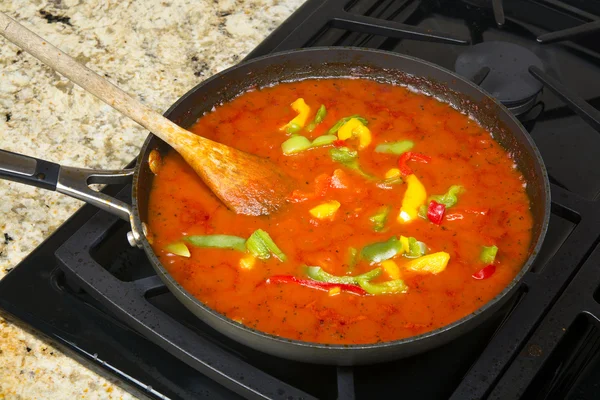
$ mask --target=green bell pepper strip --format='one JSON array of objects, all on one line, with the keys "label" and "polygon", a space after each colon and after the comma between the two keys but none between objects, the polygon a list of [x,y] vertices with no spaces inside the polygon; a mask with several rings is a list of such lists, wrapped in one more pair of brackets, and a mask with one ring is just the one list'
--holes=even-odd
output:
[{"label": "green bell pepper strip", "polygon": [[292,123],[288,125],[286,129],[286,132],[290,134],[295,134],[301,130],[303,128],[298,125],[299,124]]},{"label": "green bell pepper strip", "polygon": [[380,267],[375,268],[372,270],[363,274],[355,276],[336,276],[328,273],[318,266],[311,266],[307,268],[307,273],[310,278],[317,281],[332,283],[353,284],[358,284],[358,280],[366,280],[368,281],[375,278],[381,274],[382,270]]},{"label": "green bell pepper strip", "polygon": [[408,258],[416,258],[420,257],[424,255],[426,251],[426,246],[424,243],[417,240],[413,237],[409,237],[408,239],[409,245],[409,249],[405,252],[405,256]]},{"label": "green bell pepper strip", "polygon": [[483,263],[488,264],[493,264],[498,251],[498,247],[494,245],[492,246],[483,246],[480,255],[480,259]]},{"label": "green bell pepper strip", "polygon": [[378,263],[385,260],[392,258],[399,253],[402,249],[402,245],[397,237],[393,236],[388,240],[384,242],[379,242],[368,245],[364,247],[361,251],[361,258],[365,259],[371,263]]},{"label": "green bell pepper strip", "polygon": [[458,201],[457,195],[461,193],[464,190],[462,186],[458,185],[452,185],[446,193],[442,195],[433,195],[428,198],[427,205],[432,199],[438,203],[442,204],[448,208],[454,206]]},{"label": "green bell pepper strip", "polygon": [[329,151],[331,157],[333,161],[340,163],[348,168],[355,170],[363,176],[371,179],[371,176],[363,171],[360,166],[358,162],[358,151],[353,151],[346,147],[341,147],[339,148],[331,148]]},{"label": "green bell pepper strip", "polygon": [[317,112],[314,119],[306,128],[307,132],[312,132],[316,127],[319,124],[323,121],[326,116],[327,113],[325,105],[322,104],[317,111]]},{"label": "green bell pepper strip", "polygon": [[377,211],[377,213],[370,217],[369,220],[373,223],[373,227],[374,231],[379,232],[381,232],[384,228],[387,221],[388,215],[391,210],[391,206],[384,206]]},{"label": "green bell pepper strip", "polygon": [[407,140],[402,141],[386,143],[382,143],[376,146],[375,152],[380,153],[400,155],[410,150],[414,147],[414,142]]},{"label": "green bell pepper strip", "polygon": [[245,243],[246,248],[253,256],[262,260],[270,259],[271,254],[275,255],[280,261],[284,262],[287,258],[274,242],[268,233],[260,229],[258,229],[251,235]]},{"label": "green bell pepper strip", "polygon": [[353,247],[349,247],[351,248],[348,248],[348,270],[351,271],[354,269],[358,261],[357,259],[358,253],[357,249]]},{"label": "green bell pepper strip", "polygon": [[368,121],[364,118],[357,114],[354,115],[342,118],[328,131],[328,134],[336,134],[339,129],[347,122],[351,119],[354,118],[358,119],[364,126],[368,126]]},{"label": "green bell pepper strip", "polygon": [[333,135],[323,135],[314,139],[312,143],[311,142],[311,147],[317,147],[331,144],[335,141],[337,140],[337,136]]},{"label": "green bell pepper strip", "polygon": [[284,154],[287,155],[295,154],[308,149],[311,148],[312,144],[310,140],[303,136],[294,136],[288,139],[281,144],[281,147]]},{"label": "green bell pepper strip", "polygon": [[183,237],[183,240],[197,247],[231,249],[244,252],[246,249],[246,240],[240,237],[228,235],[220,235],[196,235]]},{"label": "green bell pepper strip", "polygon": [[394,294],[401,293],[405,293],[408,291],[408,287],[403,280],[398,279],[396,280],[392,280],[380,283],[372,283],[365,279],[358,279],[358,285],[368,293],[372,295]]}]

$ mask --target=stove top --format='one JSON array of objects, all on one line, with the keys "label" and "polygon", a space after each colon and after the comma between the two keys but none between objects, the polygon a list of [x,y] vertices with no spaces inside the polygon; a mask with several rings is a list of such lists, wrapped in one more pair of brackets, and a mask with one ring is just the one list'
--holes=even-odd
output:
[{"label": "stove top", "polygon": [[[309,0],[250,54],[250,58],[281,50],[312,46],[356,46],[388,50],[422,58],[462,74],[498,96],[524,123],[541,151],[552,181],[552,213],[546,241],[531,271],[526,276],[516,296],[500,312],[473,331],[438,349],[399,361],[359,367],[322,366],[289,361],[255,351],[225,337],[194,317],[173,297],[153,271],[143,252],[128,245],[126,235],[129,227],[119,219],[86,205],[0,282],[0,308],[5,317],[28,326],[58,344],[65,351],[105,369],[152,399],[236,398],[275,399],[363,399],[397,397],[435,399],[592,399],[600,397],[600,212],[597,201],[600,190],[600,158],[593,149],[600,148],[600,40],[600,3],[581,0],[470,0],[466,1],[414,0]],[[109,193],[129,201],[130,186],[107,188]]]}]

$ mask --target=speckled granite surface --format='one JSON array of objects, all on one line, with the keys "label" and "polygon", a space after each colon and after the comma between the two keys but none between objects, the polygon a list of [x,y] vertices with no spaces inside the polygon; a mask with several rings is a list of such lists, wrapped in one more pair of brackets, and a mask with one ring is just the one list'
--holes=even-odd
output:
[{"label": "speckled granite surface", "polygon": [[[302,4],[304,0],[41,0],[5,0],[0,3],[0,10],[7,13],[92,69],[102,73],[119,86],[159,111],[167,109],[175,100],[200,81],[238,61]],[[121,168],[135,157],[147,133],[139,127],[0,37],[0,148],[23,153],[67,165],[86,167]],[[131,399],[135,395],[65,356],[53,347],[0,318],[0,399]],[[0,181],[0,277],[14,267],[82,205],[79,201],[22,185]]]}]

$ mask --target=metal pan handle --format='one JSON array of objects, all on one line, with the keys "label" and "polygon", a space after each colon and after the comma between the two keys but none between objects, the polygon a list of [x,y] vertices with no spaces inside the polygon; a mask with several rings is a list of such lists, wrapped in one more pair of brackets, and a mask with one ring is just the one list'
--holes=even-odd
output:
[{"label": "metal pan handle", "polygon": [[78,199],[118,216],[129,223],[132,213],[131,206],[124,202],[113,198],[103,193],[92,190],[88,185],[93,184],[122,184],[130,181],[134,173],[134,169],[114,170],[99,170],[69,167],[43,160],[3,150],[0,150],[0,178],[59,192]]}]

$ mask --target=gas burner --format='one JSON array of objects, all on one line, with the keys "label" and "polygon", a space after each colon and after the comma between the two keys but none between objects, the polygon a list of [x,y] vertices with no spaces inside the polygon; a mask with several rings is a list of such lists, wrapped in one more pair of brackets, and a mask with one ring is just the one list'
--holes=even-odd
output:
[{"label": "gas burner", "polygon": [[530,65],[545,70],[540,58],[528,49],[518,45],[506,42],[493,41],[491,42],[484,42],[470,47],[458,56],[455,63],[455,71],[461,75],[475,82],[510,109],[516,115],[520,115],[526,112],[536,104],[538,95],[541,91],[543,84],[532,76],[529,70]]}]

